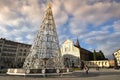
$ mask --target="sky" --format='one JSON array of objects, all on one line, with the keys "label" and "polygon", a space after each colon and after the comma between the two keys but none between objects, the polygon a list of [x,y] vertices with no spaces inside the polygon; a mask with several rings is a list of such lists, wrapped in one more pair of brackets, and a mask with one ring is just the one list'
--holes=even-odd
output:
[{"label": "sky", "polygon": [[116,50],[120,49],[120,1],[118,0],[0,0],[0,38],[5,38],[9,40],[17,41],[18,42],[32,44],[34,39],[34,36],[39,28],[44,17],[45,10],[47,9],[47,5],[49,1],[52,3],[52,8],[53,14],[55,21],[60,44],[67,39],[73,40],[75,42],[78,37],[79,40],[80,46],[91,51],[95,50],[97,51],[102,50],[107,58],[113,57],[112,56],[112,55]]}]

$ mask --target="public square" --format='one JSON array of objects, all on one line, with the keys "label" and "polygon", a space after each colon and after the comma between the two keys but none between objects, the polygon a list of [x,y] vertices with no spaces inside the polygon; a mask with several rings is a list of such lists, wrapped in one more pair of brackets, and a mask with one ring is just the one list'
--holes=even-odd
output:
[{"label": "public square", "polygon": [[120,30],[120,9],[119,11],[120,4],[120,0],[95,0],[91,1],[87,0],[17,0],[13,2],[12,0],[0,0],[0,40],[0,80],[120,80]]},{"label": "public square", "polygon": [[101,69],[98,71],[94,69],[90,69],[88,75],[87,73],[86,75],[84,70],[80,71],[76,71],[72,73],[61,76],[45,76],[47,77],[39,76],[31,76],[33,77],[29,76],[30,77],[26,76],[10,76],[5,74],[1,74],[0,76],[0,80],[120,80],[120,70],[110,69]]}]

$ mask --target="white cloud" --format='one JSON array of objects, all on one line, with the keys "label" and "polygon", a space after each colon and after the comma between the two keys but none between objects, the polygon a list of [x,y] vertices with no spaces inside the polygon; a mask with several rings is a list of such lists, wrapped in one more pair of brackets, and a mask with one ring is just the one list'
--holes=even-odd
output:
[{"label": "white cloud", "polygon": [[[117,29],[115,28],[119,28],[119,21],[120,20],[116,21],[111,25],[103,26],[104,27],[101,26],[102,29],[98,31],[94,31],[90,32],[87,34],[82,35],[82,39],[85,40],[83,41],[90,45],[96,45],[97,46],[96,49],[99,50],[103,50],[103,51],[107,57],[108,56],[111,55],[112,57],[112,53],[118,49],[120,48],[120,42],[119,44],[120,39],[119,35],[120,37],[120,31]],[[112,28],[116,30],[113,32],[108,31],[109,28]]]},{"label": "white cloud", "polygon": [[[66,0],[68,1],[64,2],[65,9],[68,13],[69,14],[73,15],[75,18],[79,18],[81,21],[85,21],[87,23],[93,23],[95,25],[99,25],[112,18],[116,18],[120,17],[120,10],[119,12],[120,3],[118,3],[114,1],[115,2],[103,1],[99,2],[95,1],[94,2],[86,0],[82,1],[78,0]],[[92,4],[89,3],[91,2]]]},{"label": "white cloud", "polygon": [[81,22],[78,20],[71,20],[69,26],[70,32],[75,35],[77,35],[81,34],[81,33],[86,31],[86,29],[87,25],[85,23]]},{"label": "white cloud", "polygon": [[[65,23],[66,23],[68,19],[68,15],[64,12],[59,12],[62,14],[60,14],[55,17],[55,21],[57,25],[56,26],[56,27],[60,27],[61,26]],[[60,26],[57,26],[58,25]]]},{"label": "white cloud", "polygon": [[[81,35],[81,36],[79,37],[84,39],[85,38],[87,41],[88,43],[88,40],[91,41],[95,42],[93,41],[95,40],[89,40],[94,38],[97,40],[100,40],[104,38],[105,36],[109,35],[109,31],[102,31],[98,30],[100,31],[91,31],[86,34]],[[86,39],[86,38],[87,38],[88,39]]]},{"label": "white cloud", "polygon": [[[101,49],[107,54],[109,54],[115,50],[115,49],[120,47],[118,41],[120,40],[119,35],[120,37],[120,20],[119,20],[115,22],[111,25],[99,26],[101,25],[109,20],[115,19],[116,20],[120,18],[120,13],[119,6],[120,8],[120,3],[115,1],[116,0],[52,0],[52,4],[54,17],[55,18],[56,26],[58,31],[60,42],[61,44],[63,40],[72,36],[73,36],[73,38],[78,36],[79,38],[80,39],[81,39],[86,43],[90,45],[97,45],[97,49]],[[31,43],[33,38],[34,33],[36,32],[40,25],[43,18],[43,15],[45,11],[46,7],[46,2],[49,0],[17,0],[13,2],[12,0],[0,0],[0,33],[1,37],[5,37],[6,38],[18,41],[26,42],[27,43]],[[95,30],[89,30],[89,28],[94,28]],[[109,30],[113,28],[114,29],[113,32]],[[94,26],[89,26],[89,24],[96,25]],[[99,30],[96,30],[96,26]]]},{"label": "white cloud", "polygon": [[30,35],[29,33],[26,37],[27,39],[32,40],[33,40],[34,36],[35,35]]},{"label": "white cloud", "polygon": [[120,33],[120,20],[119,20],[115,22],[114,22],[113,26],[115,30],[115,31],[119,31]]},{"label": "white cloud", "polygon": [[6,33],[7,31],[6,27],[2,27],[1,25],[0,29],[1,31],[0,32],[2,33]]},{"label": "white cloud", "polygon": [[14,39],[18,42],[23,42],[23,38],[21,37],[17,37]]}]

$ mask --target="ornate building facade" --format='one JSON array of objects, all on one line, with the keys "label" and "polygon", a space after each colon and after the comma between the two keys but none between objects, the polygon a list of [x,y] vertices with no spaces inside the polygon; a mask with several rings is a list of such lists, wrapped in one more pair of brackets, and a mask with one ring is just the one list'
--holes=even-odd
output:
[{"label": "ornate building facade", "polygon": [[22,43],[16,42],[9,40],[4,39],[6,38],[1,38],[0,41],[0,68],[7,68],[18,67],[22,67],[22,65],[25,60],[25,59],[29,52],[31,45]]},{"label": "ornate building facade", "polygon": [[[96,66],[96,64],[100,67],[108,67],[110,65],[108,61],[109,60],[94,60],[94,56],[92,52],[88,50],[83,48],[79,45],[79,41],[77,40],[75,44],[70,40],[69,39],[65,40],[62,44],[61,48],[61,52],[63,59],[63,60],[65,67],[80,67],[81,63],[80,61],[84,61],[89,66]],[[0,41],[0,68],[5,68],[20,67],[18,68],[22,67],[26,57],[29,53],[31,46],[30,44],[26,44],[13,41],[9,40],[8,40],[1,38]],[[119,67],[120,65],[120,54],[119,56],[120,50],[119,50],[114,53],[114,54],[117,60]]]},{"label": "ornate building facade", "polygon": [[93,59],[93,53],[90,51],[81,47],[79,44],[79,41],[77,40],[75,45],[71,40],[68,39],[66,40],[62,43],[61,50],[62,55],[64,60],[64,65],[67,67],[80,67],[82,59],[84,61],[94,60]]},{"label": "ornate building facade", "polygon": [[115,56],[115,62],[116,60],[117,66],[119,66],[120,68],[120,49],[119,49],[113,53],[114,58]]}]

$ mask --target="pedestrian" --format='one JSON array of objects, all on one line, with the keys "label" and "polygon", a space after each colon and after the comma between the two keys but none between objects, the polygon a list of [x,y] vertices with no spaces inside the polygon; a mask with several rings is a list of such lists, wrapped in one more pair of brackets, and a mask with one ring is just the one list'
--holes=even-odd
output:
[{"label": "pedestrian", "polygon": [[84,68],[86,72],[86,74],[88,74],[89,68],[85,63]]},{"label": "pedestrian", "polygon": [[81,61],[81,70],[85,69],[84,68],[84,63],[85,62]]},{"label": "pedestrian", "polygon": [[96,70],[100,71],[99,70],[99,66],[96,66]]}]

